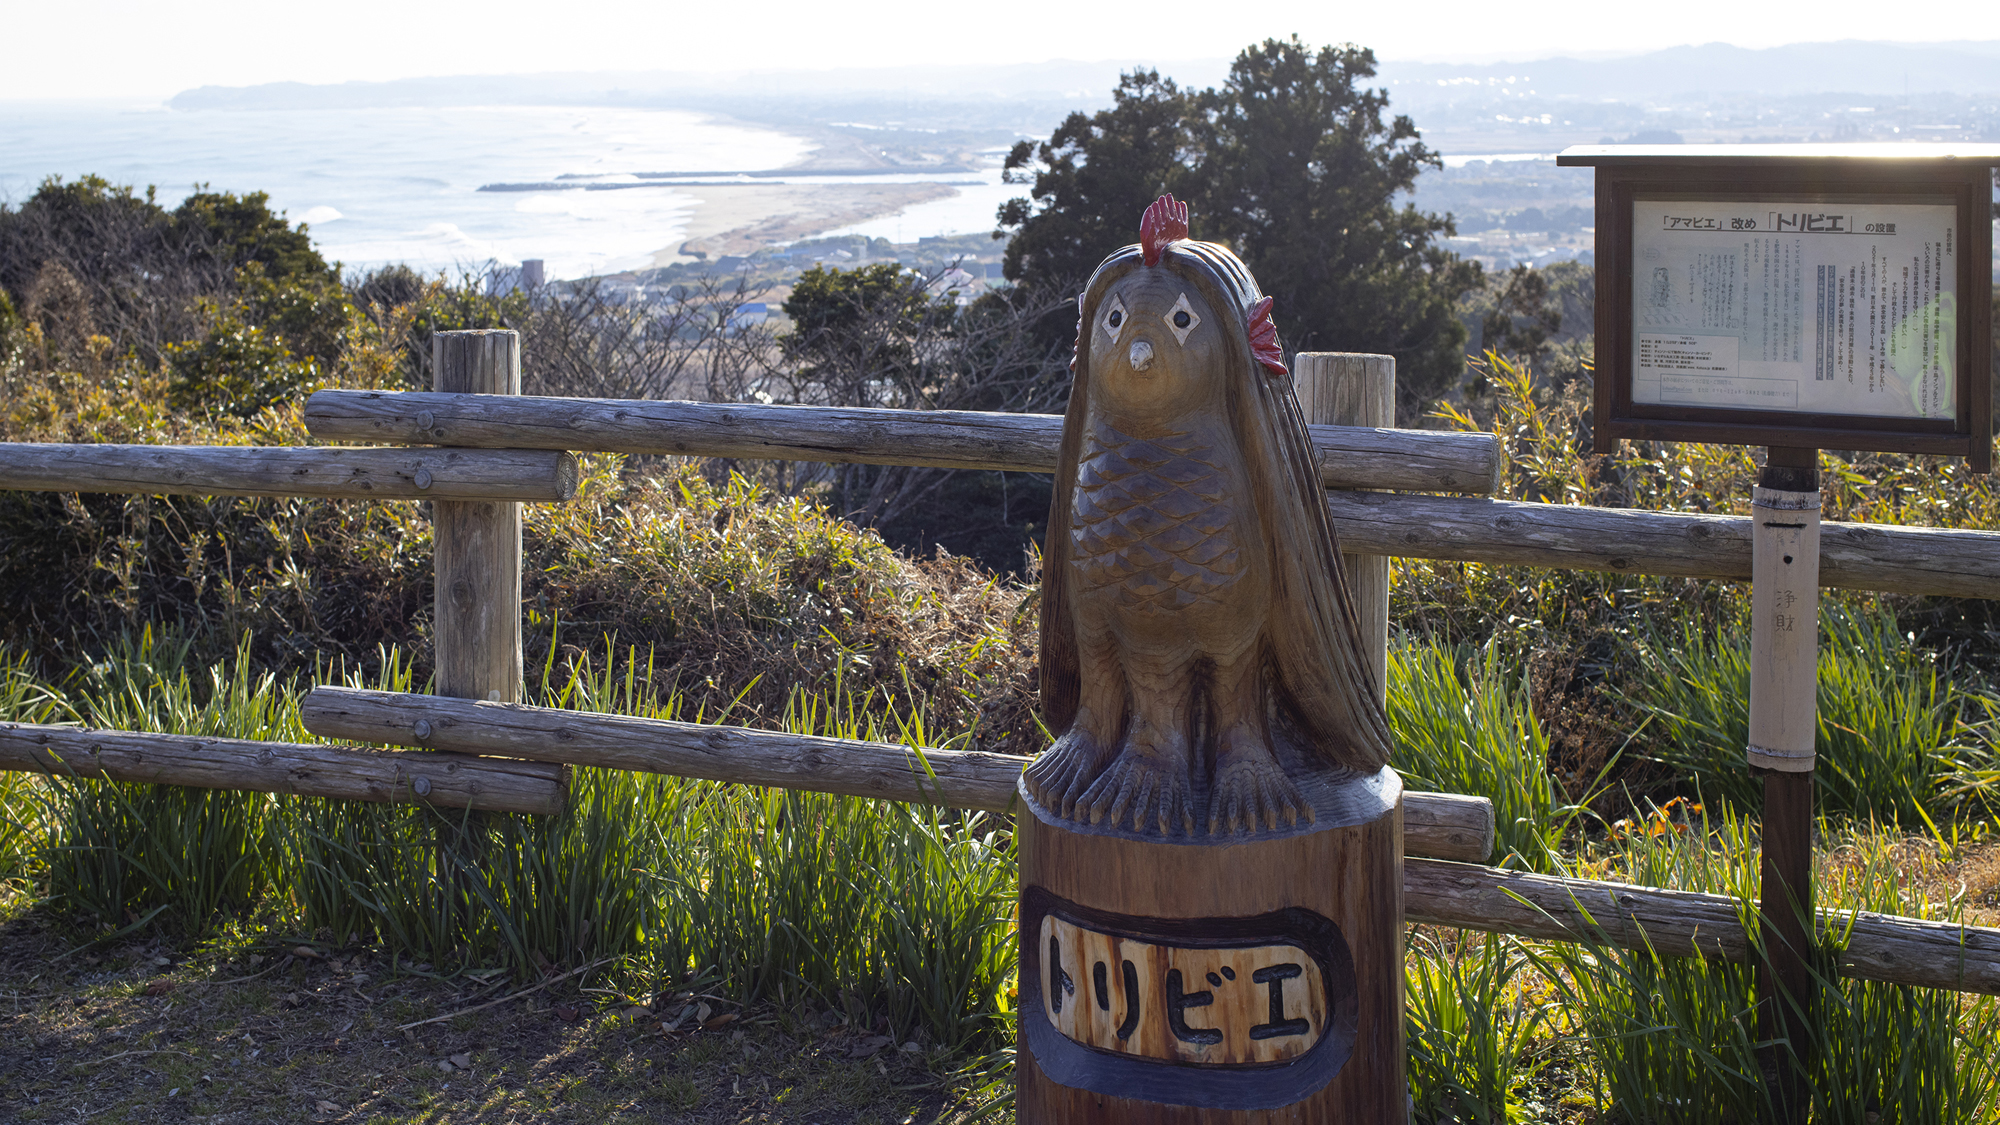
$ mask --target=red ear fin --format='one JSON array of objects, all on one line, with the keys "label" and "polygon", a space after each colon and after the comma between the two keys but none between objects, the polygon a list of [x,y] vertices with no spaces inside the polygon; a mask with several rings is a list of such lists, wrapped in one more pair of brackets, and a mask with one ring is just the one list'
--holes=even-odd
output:
[{"label": "red ear fin", "polygon": [[1287,374],[1271,311],[1274,305],[1274,298],[1266,295],[1252,308],[1249,320],[1248,335],[1254,358],[1272,373],[1278,375]]},{"label": "red ear fin", "polygon": [[1143,259],[1146,265],[1153,266],[1158,264],[1162,250],[1170,241],[1188,238],[1188,204],[1175,201],[1171,194],[1165,194],[1149,206],[1142,216],[1140,235]]}]

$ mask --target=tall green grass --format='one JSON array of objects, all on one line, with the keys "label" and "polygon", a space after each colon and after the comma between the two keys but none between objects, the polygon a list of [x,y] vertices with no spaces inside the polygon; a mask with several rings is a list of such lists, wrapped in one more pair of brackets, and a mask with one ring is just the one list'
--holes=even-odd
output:
[{"label": "tall green grass", "polygon": [[[249,909],[273,876],[276,797],[267,794],[95,781],[53,776],[36,796],[53,831],[45,851],[50,894],[99,930],[114,931],[169,912],[182,929],[199,932],[221,916]],[[294,699],[267,676],[255,677],[247,657],[211,668],[202,683],[187,668],[188,644],[150,629],[120,638],[103,660],[85,669],[73,698],[78,717],[96,728],[266,739],[302,737]]]},{"label": "tall green grass", "polygon": [[[1601,1101],[1622,1121],[1644,1123],[1753,1122],[1767,1114],[1764,1065],[1797,1067],[1813,1093],[1815,1125],[1879,1125],[1991,1120],[2000,1105],[2000,1000],[1945,991],[1841,979],[1832,967],[1858,910],[1954,919],[1959,905],[1934,902],[1899,878],[1901,836],[1822,823],[1822,836],[1840,841],[1820,866],[1818,903],[1827,913],[1815,932],[1814,1044],[1764,1041],[1757,1022],[1755,965],[1564,943],[1533,947],[1530,955],[1564,1000],[1572,1041],[1588,1054]],[[1660,815],[1622,836],[1589,872],[1649,885],[1732,896],[1754,940],[1759,857],[1755,825],[1725,810],[1720,817],[1676,821]]]},{"label": "tall green grass", "polygon": [[[1991,787],[1972,775],[1992,754],[1988,746],[1967,738],[1966,715],[1979,709],[1980,695],[1942,674],[1937,657],[1916,649],[1890,616],[1830,600],[1822,604],[1818,677],[1817,798],[1824,812],[1882,821],[1921,831],[1947,818],[1953,800]],[[1749,639],[1746,631],[1717,634],[1686,618],[1642,632],[1637,640],[1635,703],[1652,724],[1644,738],[1648,755],[1690,780],[1698,779],[1704,794],[1752,815],[1761,808],[1761,782],[1743,766],[1748,734]]]},{"label": "tall green grass", "polygon": [[1428,1121],[1499,1122],[1521,1120],[1526,1112],[1523,1087],[1549,1062],[1548,1044],[1541,1041],[1553,1012],[1545,1000],[1534,995],[1526,971],[1532,966],[1524,944],[1508,936],[1425,930],[1414,933],[1405,961],[1405,1022],[1408,1077],[1415,1112]]},{"label": "tall green grass", "polygon": [[[48,783],[38,775],[24,772],[0,771],[0,912],[9,911],[17,902],[29,899],[41,881],[41,842],[51,829],[41,798]],[[0,648],[0,722],[58,722],[75,718],[64,694],[36,678],[25,656],[14,656]]]},{"label": "tall green grass", "polygon": [[[1005,822],[980,814],[614,771],[576,770],[563,815],[522,818],[252,794],[207,794],[55,777],[43,784],[25,828],[36,884],[91,937],[149,921],[190,935],[252,911],[276,930],[378,944],[432,971],[504,965],[527,977],[553,966],[604,965],[638,987],[701,980],[741,998],[844,1012],[852,1021],[971,1053],[1000,1048],[1010,1027],[1015,861]],[[1750,966],[1419,929],[1405,961],[1411,1096],[1427,1120],[1531,1121],[1554,1072],[1591,1090],[1609,1121],[1750,1121],[1762,1105]],[[1751,918],[1757,858],[1754,825],[1731,812],[1675,831],[1624,832],[1582,864],[1562,826],[1573,813],[1541,768],[1547,745],[1521,684],[1496,653],[1404,643],[1392,655],[1390,698],[1400,764],[1413,784],[1491,795],[1501,809],[1506,852],[1541,868],[1733,895]],[[1802,1064],[1823,1098],[1817,1121],[1975,1120],[1995,1107],[2000,1008],[1986,998],[1828,979],[1816,999],[1823,1035]],[[248,658],[193,670],[176,640],[143,633],[118,645],[62,693],[38,685],[18,663],[5,696],[14,714],[234,736],[301,739],[294,686],[248,673]],[[657,695],[642,655],[611,646],[544,669],[534,698],[552,706],[677,717],[683,701]],[[1951,917],[1954,904],[1924,902],[1901,877],[1884,835],[1830,826],[1821,899],[1832,906]],[[800,732],[937,745],[925,718],[871,688],[850,692],[836,676],[820,694],[794,692],[783,725]],[[375,677],[332,677],[400,690],[419,687],[399,653],[383,653]],[[1833,923],[1819,937],[1829,952],[1843,939]]]},{"label": "tall green grass", "polygon": [[[1011,835],[989,816],[856,799],[585,768],[574,772],[562,815],[528,817],[52,777],[29,802],[39,816],[15,832],[43,862],[48,895],[91,936],[155,921],[190,936],[259,908],[273,925],[347,941],[377,942],[436,971],[498,964],[530,977],[549,967],[612,963],[627,975],[664,982],[703,978],[746,998],[841,1009],[854,1019],[959,1051],[991,1042],[1002,1028],[1014,958],[1011,925],[1015,886]],[[294,686],[252,674],[249,654],[195,673],[186,643],[148,631],[122,641],[81,677],[75,711],[95,726],[261,739],[305,740]],[[658,698],[641,657],[606,646],[600,659],[545,666],[538,698],[549,705],[679,718],[679,697]],[[849,694],[837,678],[824,697],[795,693],[785,724],[797,732],[921,743],[929,736],[921,713],[892,713],[878,689]],[[389,650],[367,686],[410,690],[409,660]],[[50,718],[53,703],[15,708]],[[40,698],[17,683],[10,698]]]},{"label": "tall green grass", "polygon": [[1579,809],[1567,801],[1547,768],[1548,744],[1541,725],[1528,703],[1525,683],[1505,665],[1496,645],[1477,650],[1416,642],[1404,637],[1390,647],[1387,707],[1395,748],[1393,762],[1409,788],[1484,796],[1493,800],[1496,822],[1496,850],[1501,860],[1539,870],[1550,870],[1563,836]]}]

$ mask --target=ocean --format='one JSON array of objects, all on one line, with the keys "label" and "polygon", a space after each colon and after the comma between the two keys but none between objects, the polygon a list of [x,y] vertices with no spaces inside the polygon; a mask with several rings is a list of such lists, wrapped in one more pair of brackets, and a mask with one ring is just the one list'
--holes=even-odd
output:
[{"label": "ocean", "polygon": [[[0,200],[19,204],[48,176],[100,175],[116,184],[157,185],[161,202],[171,207],[200,184],[209,190],[269,193],[273,207],[306,224],[323,253],[352,271],[400,261],[427,272],[473,270],[540,257],[552,279],[585,276],[648,265],[654,251],[679,245],[697,199],[666,186],[604,191],[479,192],[488,183],[539,183],[565,176],[620,178],[644,172],[765,170],[783,167],[809,154],[814,143],[798,136],[679,110],[532,106],[180,112],[157,106],[0,103]],[[991,230],[996,206],[1021,190],[1001,183],[996,152],[986,168],[947,176],[795,177],[757,182],[831,183],[943,181],[954,185],[953,196],[824,233],[859,233],[909,242],[921,236]]]}]

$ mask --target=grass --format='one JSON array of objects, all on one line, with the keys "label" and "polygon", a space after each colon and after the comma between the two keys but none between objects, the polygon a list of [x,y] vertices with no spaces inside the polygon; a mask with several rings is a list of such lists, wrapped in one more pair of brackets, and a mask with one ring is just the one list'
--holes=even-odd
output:
[{"label": "grass", "polygon": [[1528,1087],[1550,1061],[1548,1027],[1553,1011],[1531,988],[1529,947],[1511,937],[1424,928],[1412,934],[1405,966],[1405,1014],[1409,1080],[1414,1108],[1429,1121],[1516,1120],[1526,1108]]},{"label": "grass", "polygon": [[[29,1120],[195,1108],[219,1116],[385,1120],[941,1120],[1010,1114],[1013,859],[1005,820],[842,798],[580,769],[563,816],[527,818],[0,775],[0,999],[44,1066],[0,1055],[0,1090],[34,1090],[45,1102],[0,1110]],[[529,510],[531,651],[545,705],[1024,753],[1046,738],[1033,724],[1033,595],[955,560],[906,560],[810,503],[682,466],[648,478],[607,459],[592,462],[579,504]],[[1731,894],[1749,911],[1757,862],[1756,791],[1743,768],[1741,589],[1724,584],[1399,560],[1388,700],[1398,765],[1412,786],[1489,795],[1499,814],[1498,863]],[[427,524],[417,508],[258,501],[81,503],[42,496],[6,510],[13,574],[37,573],[108,645],[8,623],[37,653],[99,652],[75,669],[0,654],[0,718],[299,740],[298,684],[311,678],[422,691]],[[1411,1095],[1430,1122],[1749,1121],[1762,1098],[1750,967],[1416,927],[1405,966]],[[1962,606],[1830,595],[1824,602],[1820,880],[1825,903],[1989,923],[2000,900],[2000,851],[1983,839],[2000,774],[2000,704],[1975,612]],[[1815,998],[1823,1038],[1799,1059],[1821,1093],[1817,1122],[1995,1120],[2000,1023],[1993,1000],[1827,978]],[[1725,512],[1745,498],[1756,465],[1740,451],[1657,445],[1619,462],[1582,453],[1583,398],[1501,365],[1489,421],[1509,445],[1508,496]],[[2000,515],[1991,484],[1912,458],[1826,458],[1829,515],[1977,527]],[[540,993],[403,1038],[394,1027],[587,967]],[[283,1067],[262,1071],[240,1036],[287,1045]],[[260,441],[297,437],[296,418],[262,418]],[[173,615],[210,624],[189,633],[146,625]],[[370,631],[352,605],[394,626]]]},{"label": "grass", "polygon": [[[88,995],[93,965],[124,958],[150,982],[142,948],[180,955],[215,980],[248,975],[243,949],[296,958],[300,981],[376,978],[408,1002],[390,1013],[346,1000],[352,1036],[310,1022],[310,989],[243,993],[285,1037],[341,1048],[324,1098],[293,1072],[282,1096],[338,1107],[317,1116],[388,1121],[584,1114],[639,1120],[700,1120],[715,1105],[805,1122],[837,1105],[897,1106],[895,1120],[1008,1114],[1014,876],[1010,834],[991,818],[856,799],[581,769],[562,817],[483,817],[398,807],[49,779],[26,802],[54,833],[32,842],[12,925],[55,953],[79,948],[56,973]],[[1411,1094],[1428,1121],[1748,1121],[1759,1095],[1749,967],[1416,928],[1405,965]],[[1756,861],[1755,825],[1723,804],[1715,819],[1685,816],[1685,801],[1580,844],[1578,817],[1537,766],[1545,744],[1525,686],[1491,655],[1405,641],[1392,660],[1391,700],[1401,762],[1415,781],[1493,793],[1517,824],[1506,854],[1545,869],[1737,895],[1749,915]],[[2000,1008],[1955,994],[1835,981],[1822,988],[1823,1051],[1807,1063],[1829,1094],[1823,1121],[1979,1119],[1994,1112]],[[295,686],[248,672],[248,656],[195,672],[180,641],[144,632],[93,664],[65,693],[16,675],[15,708],[235,736],[298,738]],[[1894,850],[1899,833],[1826,824],[1821,880],[1825,901],[1842,907],[1957,918],[1965,909]],[[640,654],[607,643],[599,655],[543,665],[540,699],[557,706],[675,716],[686,703],[654,692]],[[783,722],[799,732],[935,742],[924,714],[899,712],[868,691],[794,695]],[[167,1022],[144,1050],[189,1052],[148,1063],[151,1097],[215,1093],[214,1061],[234,1039]],[[384,1029],[588,965],[555,992],[579,1026],[526,999],[422,1034],[422,1051]],[[54,1057],[87,1064],[124,1044],[75,1028],[62,1003],[31,1005],[34,1034],[73,1045]],[[699,1003],[747,1023],[745,1039],[657,1030]],[[61,1067],[35,1082],[68,1114],[88,1098]],[[453,1081],[436,1064],[470,1043],[491,1069]],[[900,1046],[876,1070],[830,1065],[878,1040]],[[406,660],[390,651],[369,683],[416,688]],[[268,1081],[204,1103],[217,1113],[277,1095]],[[552,1080],[582,1034],[593,1062]],[[142,1011],[154,1000],[135,987],[114,1000]],[[522,1053],[480,1055],[480,1042],[512,1042]]]},{"label": "grass", "polygon": [[1580,807],[1566,801],[1548,768],[1548,743],[1527,699],[1525,685],[1509,674],[1496,646],[1480,651],[1418,643],[1404,638],[1390,649],[1387,706],[1395,744],[1394,765],[1412,789],[1483,795],[1493,801],[1496,824],[1496,852],[1502,862],[1548,871]]},{"label": "grass", "polygon": [[[1962,899],[1933,897],[1939,854],[1895,833],[1823,822],[1817,881],[1820,908],[1829,912],[1817,935],[1820,970],[1813,1002],[1818,1043],[1799,1046],[1765,1039],[1756,1019],[1755,967],[1695,957],[1665,959],[1649,952],[1553,943],[1530,952],[1537,969],[1561,997],[1570,1040],[1589,1053],[1598,1098],[1623,1120],[1637,1122],[1752,1122],[1768,1112],[1761,1070],[1768,1066],[1798,1067],[1815,1099],[1815,1123],[1985,1121],[2000,1116],[2000,998],[1837,978],[1830,968],[1857,911],[1872,911],[1954,920],[1965,918]],[[1679,801],[1692,815],[1668,808],[1622,830],[1583,873],[1684,890],[1731,895],[1754,936],[1758,854],[1754,824],[1726,811],[1718,818]]]},{"label": "grass", "polygon": [[[1921,830],[1951,818],[1964,800],[1984,797],[1994,758],[1993,744],[1977,725],[1995,703],[1986,691],[1950,677],[1946,660],[1916,648],[1890,615],[1831,601],[1822,608],[1819,666],[1816,796],[1823,811]],[[1761,807],[1761,784],[1741,766],[1748,735],[1749,638],[1741,632],[1718,633],[1686,620],[1645,631],[1637,642],[1636,708],[1655,723],[1649,755],[1682,778],[1700,779],[1704,794],[1751,813]]]},{"label": "grass", "polygon": [[[574,771],[567,811],[555,817],[488,815],[286,796],[52,778],[24,790],[46,837],[17,845],[38,855],[48,898],[78,937],[100,938],[145,922],[197,940],[256,908],[270,912],[282,925],[338,943],[368,942],[450,971],[493,964],[526,981],[549,969],[611,962],[622,976],[661,983],[702,979],[746,1000],[840,1009],[856,1020],[961,1052],[993,1045],[1013,959],[1009,923],[1013,902],[1011,839],[986,816],[824,795],[590,769]],[[267,739],[310,740],[298,721],[296,688],[253,673],[248,655],[192,675],[187,645],[145,631],[90,668],[75,696],[77,712],[97,726]],[[635,653],[620,661],[574,661],[563,676],[547,665],[542,699],[571,707],[619,706],[654,717],[677,717],[681,701],[652,695]],[[810,733],[875,738],[925,734],[921,716],[906,716],[899,733],[876,726],[877,700],[840,695],[794,703],[787,723]],[[409,689],[408,662],[388,652],[375,685]]]}]

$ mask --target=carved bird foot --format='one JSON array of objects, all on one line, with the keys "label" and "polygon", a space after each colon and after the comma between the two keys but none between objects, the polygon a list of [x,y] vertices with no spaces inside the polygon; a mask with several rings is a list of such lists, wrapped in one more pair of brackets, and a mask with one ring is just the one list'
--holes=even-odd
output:
[{"label": "carved bird foot", "polygon": [[1077,801],[1096,778],[1105,756],[1094,739],[1078,724],[1034,760],[1025,770],[1024,777],[1029,793],[1046,808],[1065,819],[1075,819]]},{"label": "carved bird foot", "polygon": [[1108,822],[1115,828],[1129,815],[1133,832],[1157,832],[1162,835],[1171,835],[1175,827],[1192,836],[1195,826],[1191,785],[1184,757],[1135,743],[1128,746],[1088,789],[1076,805],[1075,820],[1087,816],[1091,824]]},{"label": "carved bird foot", "polygon": [[1210,806],[1209,829],[1211,836],[1278,828],[1281,822],[1287,827],[1316,821],[1315,811],[1265,747],[1258,745],[1233,744],[1226,738],[1218,759]]}]

